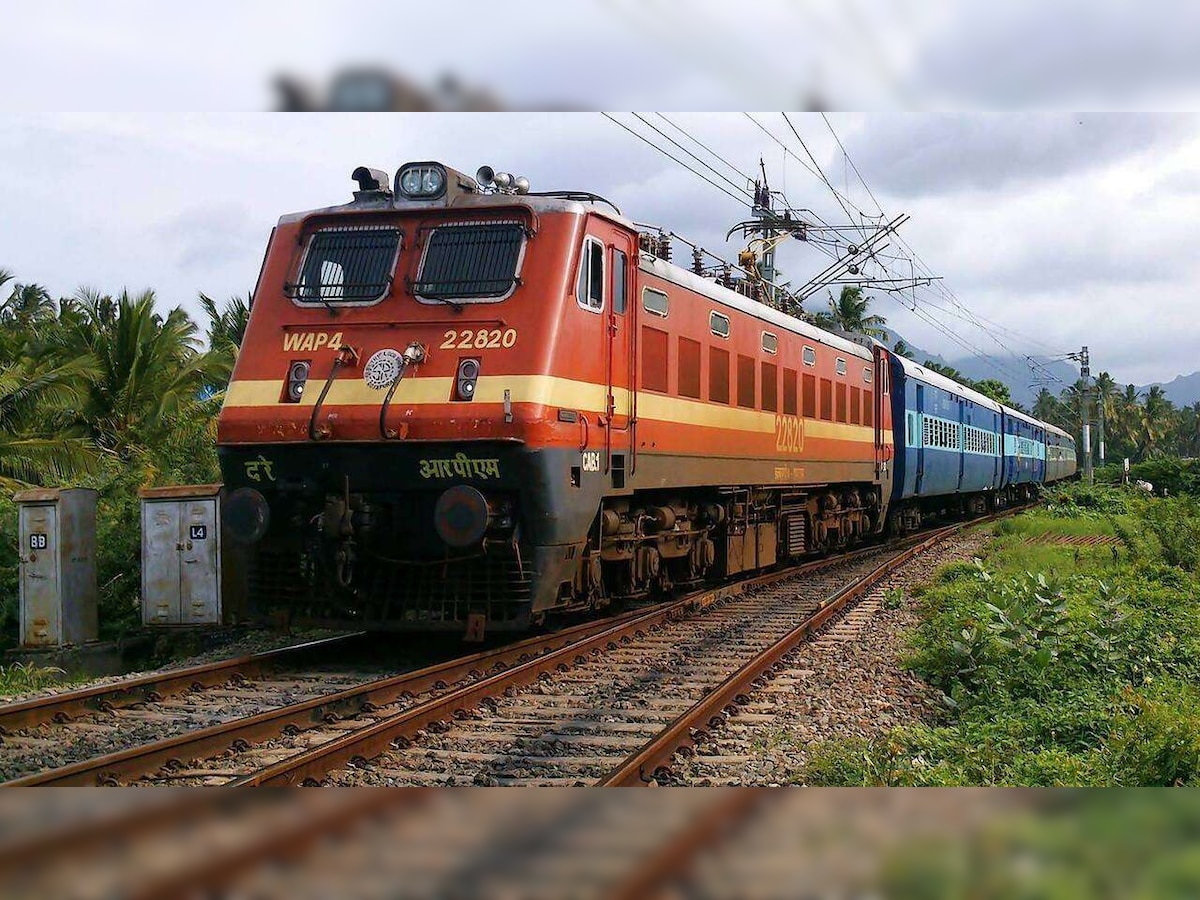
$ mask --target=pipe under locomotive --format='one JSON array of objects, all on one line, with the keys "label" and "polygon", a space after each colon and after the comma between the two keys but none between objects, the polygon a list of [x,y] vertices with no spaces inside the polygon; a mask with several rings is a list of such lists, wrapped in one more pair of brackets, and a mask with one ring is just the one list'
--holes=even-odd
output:
[{"label": "pipe under locomotive", "polygon": [[353,203],[281,218],[269,242],[242,348],[218,424],[218,446],[227,495],[223,521],[240,548],[239,576],[251,614],[396,630],[521,630],[556,612],[592,609],[848,546],[883,532],[893,492],[892,365],[886,348],[827,333],[754,301],[752,284],[721,283],[669,264],[666,253],[603,199],[587,193],[529,194],[528,182],[484,168],[476,180],[436,163],[414,163],[395,176],[360,167]]}]

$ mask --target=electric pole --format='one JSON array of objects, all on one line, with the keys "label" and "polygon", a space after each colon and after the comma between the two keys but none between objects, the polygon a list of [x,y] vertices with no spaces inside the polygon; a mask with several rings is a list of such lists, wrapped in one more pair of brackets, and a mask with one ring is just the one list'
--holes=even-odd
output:
[{"label": "electric pole", "polygon": [[1086,481],[1090,486],[1094,483],[1091,449],[1090,400],[1091,392],[1089,355],[1087,346],[1083,346],[1079,356],[1081,368],[1081,378],[1083,382],[1081,398],[1081,408],[1084,474]]}]

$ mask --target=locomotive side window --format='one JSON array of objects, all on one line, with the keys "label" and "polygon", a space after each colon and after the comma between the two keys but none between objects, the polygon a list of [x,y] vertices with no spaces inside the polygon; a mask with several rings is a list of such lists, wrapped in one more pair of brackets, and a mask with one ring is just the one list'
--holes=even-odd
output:
[{"label": "locomotive side window", "polygon": [[752,409],[756,407],[756,392],[755,388],[756,362],[754,358],[741,355],[737,356],[737,403],[739,407]]},{"label": "locomotive side window", "polygon": [[728,338],[730,334],[730,321],[728,317],[714,311],[710,313],[710,330],[715,335],[722,338]]},{"label": "locomotive side window", "polygon": [[847,374],[847,361],[843,358],[836,358],[836,373],[843,376]]},{"label": "locomotive side window", "polygon": [[762,347],[765,352],[772,355],[776,354],[778,350],[778,337],[773,333],[764,331],[762,334]]},{"label": "locomotive side window", "polygon": [[613,256],[613,311],[618,314],[624,314],[627,306],[627,257],[623,252],[614,248],[612,252]]},{"label": "locomotive side window", "polygon": [[643,325],[641,342],[642,346],[642,387],[648,390],[665,393],[668,391],[668,381],[669,363],[668,359],[669,345],[669,337],[666,332]]},{"label": "locomotive side window", "polygon": [[804,366],[814,366],[816,363],[816,353],[814,348],[805,346],[802,352]]},{"label": "locomotive side window", "polygon": [[604,304],[604,245],[598,240],[590,237],[585,239],[581,256],[577,294],[577,301],[582,308],[595,312],[601,312]]},{"label": "locomotive side window", "polygon": [[806,373],[803,377],[802,394],[802,416],[806,418],[815,419],[817,415],[816,390],[816,377]]},{"label": "locomotive side window", "polygon": [[709,400],[713,402],[729,404],[730,374],[729,370],[730,360],[729,352],[715,347],[710,347],[709,360]]},{"label": "locomotive side window", "polygon": [[285,285],[285,292],[299,304],[344,305],[365,305],[379,302],[391,288],[402,232],[397,228],[340,227],[320,230],[311,235],[296,283]]},{"label": "locomotive side window", "polygon": [[695,399],[701,399],[701,346],[699,342],[680,336],[678,344],[679,353],[678,360],[678,392],[680,396]]},{"label": "locomotive side window", "polygon": [[443,225],[433,228],[427,239],[413,293],[421,301],[497,302],[509,296],[515,288],[524,244],[525,230],[521,224],[514,222],[475,222]]},{"label": "locomotive side window", "polygon": [[643,307],[646,312],[665,318],[667,317],[669,307],[668,296],[662,292],[648,287],[643,289],[642,296]]},{"label": "locomotive side window", "polygon": [[783,371],[783,414],[793,416],[797,415],[797,371],[785,368]]},{"label": "locomotive side window", "polygon": [[777,393],[778,389],[777,378],[777,368],[773,363],[761,362],[761,380],[762,410],[770,412],[777,412]]},{"label": "locomotive side window", "polygon": [[820,419],[828,421],[833,421],[832,381],[828,379],[820,379]]}]

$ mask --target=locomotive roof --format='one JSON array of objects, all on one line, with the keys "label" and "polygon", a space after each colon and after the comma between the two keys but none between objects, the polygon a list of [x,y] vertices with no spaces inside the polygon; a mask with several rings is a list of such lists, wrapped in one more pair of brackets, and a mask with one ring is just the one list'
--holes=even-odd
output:
[{"label": "locomotive roof", "polygon": [[934,386],[959,395],[976,403],[994,412],[999,412],[1003,409],[1002,405],[994,400],[943,375],[918,364],[909,359],[897,355],[905,374],[915,376]]},{"label": "locomotive roof", "polygon": [[778,327],[806,337],[815,342],[838,349],[866,360],[872,360],[871,351],[856,343],[745,297],[741,294],[716,282],[646,253],[641,253],[639,267],[665,280],[698,293],[709,299],[739,310]]},{"label": "locomotive roof", "polygon": [[399,197],[377,197],[355,200],[349,203],[285,214],[278,219],[280,225],[300,222],[312,216],[373,211],[399,212],[446,211],[476,211],[520,207],[526,207],[536,213],[562,213],[580,215],[589,213],[603,217],[636,232],[637,226],[603,201],[533,195],[468,193],[464,192],[433,200],[410,200]]}]

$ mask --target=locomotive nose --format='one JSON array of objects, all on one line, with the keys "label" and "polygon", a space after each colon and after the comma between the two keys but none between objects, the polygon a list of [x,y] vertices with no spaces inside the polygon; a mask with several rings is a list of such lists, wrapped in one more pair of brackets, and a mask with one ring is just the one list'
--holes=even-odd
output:
[{"label": "locomotive nose", "polygon": [[437,500],[434,512],[434,524],[436,532],[447,545],[457,548],[465,548],[478,544],[486,532],[490,515],[487,501],[483,494],[473,487],[466,485],[457,485],[446,490]]},{"label": "locomotive nose", "polygon": [[225,501],[222,512],[224,524],[233,540],[242,544],[254,544],[265,535],[270,523],[270,509],[268,503],[262,494],[253,488],[243,487],[232,492]]}]

